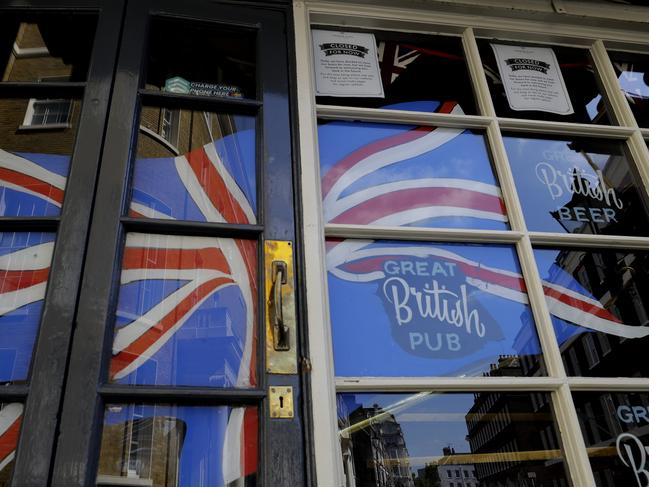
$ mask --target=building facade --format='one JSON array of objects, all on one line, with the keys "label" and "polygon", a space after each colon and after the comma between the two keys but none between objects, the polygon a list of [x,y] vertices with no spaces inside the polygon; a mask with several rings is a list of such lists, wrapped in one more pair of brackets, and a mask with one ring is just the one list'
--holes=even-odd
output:
[{"label": "building facade", "polygon": [[649,373],[642,354],[649,341],[649,6],[642,1],[506,0],[209,1],[205,0],[0,0],[0,393],[0,486],[96,486],[207,487],[280,486],[371,487],[648,486]]}]

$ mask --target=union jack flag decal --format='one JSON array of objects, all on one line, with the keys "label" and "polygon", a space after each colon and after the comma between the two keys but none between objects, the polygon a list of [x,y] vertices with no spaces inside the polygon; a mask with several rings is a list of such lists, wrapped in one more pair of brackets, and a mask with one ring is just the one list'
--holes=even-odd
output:
[{"label": "union jack flag decal", "polygon": [[[460,141],[463,130],[428,127],[405,127],[394,133],[393,127],[386,124],[364,124],[353,121],[321,125],[319,133],[321,155],[323,204],[326,222],[404,226],[410,225],[465,228],[495,228],[507,222],[504,204],[490,166],[474,154],[463,153]],[[464,270],[467,284],[482,291],[519,303],[527,303],[525,284],[519,272],[487,267],[453,252],[420,245],[394,246],[352,239],[341,241],[331,241],[328,246],[327,264],[329,272],[340,279],[352,282],[372,282],[386,277],[381,267],[385,261],[399,256],[432,257],[455,263]],[[543,282],[543,289],[550,312],[556,317],[589,329],[627,338],[639,338],[649,335],[649,328],[623,324],[596,299],[571,278]],[[431,112],[431,102],[417,102],[388,107]],[[461,113],[459,106],[450,103],[438,105],[439,112]],[[430,166],[435,166],[442,177],[429,177]],[[480,165],[468,165],[463,156],[479,160]]]}]

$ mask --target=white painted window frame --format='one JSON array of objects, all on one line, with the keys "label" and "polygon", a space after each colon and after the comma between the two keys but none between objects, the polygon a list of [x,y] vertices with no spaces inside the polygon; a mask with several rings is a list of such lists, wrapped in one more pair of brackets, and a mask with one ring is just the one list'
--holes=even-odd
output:
[{"label": "white painted window frame", "polygon": [[[613,21],[609,27],[601,17],[607,13],[597,8],[594,17],[600,17],[598,28],[590,26],[593,22],[553,23],[546,17],[539,20],[512,18],[494,10],[493,16],[471,15],[471,8],[460,14],[432,0],[424,10],[377,5],[324,2],[294,0],[294,7],[304,246],[307,257],[305,271],[312,386],[311,404],[313,416],[316,478],[319,486],[336,487],[344,485],[340,448],[337,429],[336,392],[388,391],[401,392],[428,391],[533,391],[550,393],[570,475],[574,486],[592,487],[595,483],[571,394],[575,391],[613,391],[634,390],[649,391],[649,378],[604,378],[568,377],[564,369],[532,251],[532,245],[579,246],[595,248],[649,249],[649,238],[532,232],[527,230],[501,134],[501,129],[599,137],[626,141],[630,154],[638,169],[641,191],[649,189],[649,151],[644,139],[649,137],[649,128],[640,129],[619,86],[606,49],[649,53],[649,28],[643,33],[622,29]],[[327,287],[324,236],[359,238],[380,238],[485,243],[508,243],[516,246],[549,376],[525,378],[490,377],[460,378],[446,377],[396,378],[334,377],[333,357]],[[484,129],[510,219],[511,231],[458,230],[323,224],[316,118],[341,119]],[[466,53],[469,71],[481,115],[456,115],[315,105],[310,24],[460,36]],[[475,37],[483,37],[589,48],[611,106],[611,116],[619,123],[608,126],[502,118],[496,115],[480,59]],[[572,4],[586,8],[583,2],[560,2]],[[505,1],[489,0],[505,6]],[[614,7],[608,12],[615,18]]]}]

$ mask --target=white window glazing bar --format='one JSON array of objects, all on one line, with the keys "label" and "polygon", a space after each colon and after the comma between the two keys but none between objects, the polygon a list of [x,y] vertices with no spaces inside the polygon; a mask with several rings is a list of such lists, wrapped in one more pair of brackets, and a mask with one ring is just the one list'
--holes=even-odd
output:
[{"label": "white window glazing bar", "polygon": [[345,224],[326,224],[325,229],[325,236],[330,237],[374,239],[398,239],[423,241],[482,243],[506,243],[515,244],[523,237],[523,232],[505,231],[471,230],[440,229],[417,227],[404,227],[368,226]]},{"label": "white window glazing bar", "polygon": [[324,242],[324,229],[322,215],[316,116],[313,84],[311,42],[309,14],[303,2],[294,2],[293,8],[295,27],[298,105],[301,176],[301,191],[303,223],[303,240],[305,259],[304,277],[306,281],[306,303],[309,318],[307,331],[310,345],[309,355],[311,362],[311,404],[313,419],[313,428],[316,477],[318,485],[335,487],[345,485],[341,461],[342,456],[338,437],[337,416],[331,332],[329,317],[328,294]]}]

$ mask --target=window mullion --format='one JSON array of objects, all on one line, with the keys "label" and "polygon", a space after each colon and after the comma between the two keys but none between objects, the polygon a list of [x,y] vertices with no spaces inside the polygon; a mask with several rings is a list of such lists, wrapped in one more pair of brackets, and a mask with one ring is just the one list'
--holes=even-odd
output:
[{"label": "window mullion", "polygon": [[342,456],[338,436],[332,343],[329,313],[324,241],[324,226],[322,217],[316,113],[314,97],[309,11],[302,2],[295,2],[293,6],[295,29],[295,39],[298,107],[301,174],[302,228],[304,255],[308,256],[304,263],[304,278],[308,284],[306,288],[306,305],[309,312],[308,340],[311,345],[309,354],[312,365],[311,380],[314,448],[316,475],[319,485],[339,486],[344,484],[344,477],[340,460]]},{"label": "window mullion", "polygon": [[[488,139],[493,152],[495,169],[498,175],[512,229],[521,231],[524,235],[517,244],[517,249],[523,276],[527,286],[527,291],[543,352],[545,363],[550,377],[562,381],[566,381],[566,375],[557,341],[554,332],[534,256],[531,241],[527,231],[521,205],[510,168],[499,125],[487,83],[473,30],[469,28],[464,33],[463,39],[472,78],[481,112],[493,119],[487,130]],[[595,484],[576,414],[568,386],[564,384],[551,393],[556,414],[557,422],[561,432],[568,469],[576,486],[587,486]],[[535,123],[529,122],[529,128],[535,128]]]},{"label": "window mullion", "polygon": [[562,433],[561,437],[563,444],[563,452],[566,458],[575,486],[582,486],[586,487],[596,485],[593,473],[591,469],[586,446],[581,432],[579,420],[569,386],[565,384],[551,393],[553,401],[555,415],[559,428]]},{"label": "window mullion", "polygon": [[604,44],[601,40],[597,40],[592,45],[590,51],[594,65],[598,73],[613,114],[619,125],[636,128],[637,124],[631,110],[619,85],[618,80],[610,60]]}]

